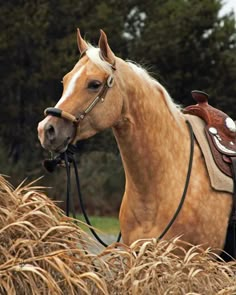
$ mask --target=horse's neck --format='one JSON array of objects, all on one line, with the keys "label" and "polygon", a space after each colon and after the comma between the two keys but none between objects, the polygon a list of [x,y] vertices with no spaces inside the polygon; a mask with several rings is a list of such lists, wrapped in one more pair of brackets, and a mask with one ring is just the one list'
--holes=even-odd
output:
[{"label": "horse's neck", "polygon": [[126,177],[126,184],[133,190],[138,192],[145,197],[153,191],[152,184],[160,187],[164,183],[164,179],[168,170],[181,167],[181,161],[185,161],[186,167],[186,154],[189,151],[185,151],[187,144],[187,130],[183,119],[180,114],[179,123],[172,115],[159,88],[147,85],[141,88],[134,83],[136,87],[129,89],[124,102],[124,110],[122,119],[114,129],[114,133],[119,146],[121,154]]}]

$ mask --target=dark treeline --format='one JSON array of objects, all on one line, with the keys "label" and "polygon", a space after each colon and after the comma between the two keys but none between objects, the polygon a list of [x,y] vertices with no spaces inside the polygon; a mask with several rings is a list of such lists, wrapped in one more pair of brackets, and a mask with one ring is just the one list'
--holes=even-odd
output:
[{"label": "dark treeline", "polygon": [[[212,105],[220,108],[236,119],[236,36],[235,17],[233,12],[223,16],[219,13],[224,2],[220,0],[105,0],[40,0],[36,1],[12,0],[10,1],[0,1],[0,72],[1,78],[0,97],[1,101],[0,116],[0,173],[11,176],[10,181],[15,185],[26,178],[33,180],[45,174],[44,178],[39,181],[41,185],[54,187],[48,194],[60,200],[64,197],[66,185],[65,171],[57,171],[53,176],[45,173],[40,162],[49,154],[41,149],[37,136],[37,123],[43,118],[43,110],[48,106],[53,106],[60,97],[62,90],[61,78],[69,71],[79,58],[76,40],[76,28],[80,27],[83,37],[93,44],[97,44],[100,28],[107,33],[111,47],[118,56],[136,61],[148,69],[150,73],[164,85],[176,102],[185,106],[193,103],[190,94],[191,90],[197,89],[209,92]],[[124,175],[117,147],[110,131],[106,131],[81,144],[78,162],[83,190],[89,212],[97,214],[112,214],[118,211],[124,187]]]}]

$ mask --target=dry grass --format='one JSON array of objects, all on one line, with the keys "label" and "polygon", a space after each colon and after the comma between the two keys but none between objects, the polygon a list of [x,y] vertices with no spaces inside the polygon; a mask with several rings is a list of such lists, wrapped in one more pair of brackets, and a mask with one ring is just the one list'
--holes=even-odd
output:
[{"label": "dry grass", "polygon": [[[128,247],[120,243],[114,244],[102,251],[95,241],[91,238],[72,220],[66,217],[63,213],[42,191],[39,187],[24,184],[15,189],[0,175],[0,294],[20,295],[24,294],[69,294],[175,294],[236,294],[236,262],[226,263],[218,260],[210,249],[204,250],[199,247],[189,247],[188,251],[185,243],[179,239],[158,242],[154,239],[140,240]],[[92,254],[90,248],[97,249]]]}]

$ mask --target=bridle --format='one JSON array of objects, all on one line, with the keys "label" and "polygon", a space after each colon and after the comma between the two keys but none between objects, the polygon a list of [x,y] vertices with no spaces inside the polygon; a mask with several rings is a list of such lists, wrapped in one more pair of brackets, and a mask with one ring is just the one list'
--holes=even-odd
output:
[{"label": "bridle", "polygon": [[[107,93],[109,89],[113,87],[114,83],[114,71],[116,70],[115,63],[111,64],[110,65],[112,70],[112,74],[109,75],[106,79],[102,88],[98,94],[86,108],[83,112],[79,112],[78,116],[76,116],[70,113],[58,108],[53,107],[49,107],[44,110],[44,114],[45,116],[50,115],[60,118],[62,118],[72,122],[75,128],[76,129],[77,129],[81,121],[85,118],[88,113],[90,113],[99,102],[104,102]],[[73,137],[70,142],[73,142],[75,138],[76,134],[76,132],[75,132]],[[85,52],[80,56],[83,57],[85,53]]]},{"label": "bridle", "polygon": [[[48,172],[53,172],[57,166],[62,166],[62,165],[66,167],[67,179],[66,207],[66,215],[69,216],[70,210],[70,203],[74,200],[70,197],[71,187],[70,189],[71,184],[70,165],[72,164],[74,169],[77,189],[78,197],[80,205],[84,218],[89,226],[90,231],[100,244],[101,244],[105,247],[109,246],[99,237],[94,229],[86,212],[80,187],[79,175],[75,159],[73,154],[78,151],[76,146],[70,144],[65,152],[62,153],[55,157],[50,159],[44,160],[43,164],[45,168]],[[189,185],[192,168],[194,149],[194,136],[192,127],[189,121],[186,121],[189,130],[190,140],[190,152],[188,165],[188,169],[186,177],[185,184],[179,204],[173,216],[163,231],[157,239],[157,241],[161,240],[169,230],[175,221],[183,206],[187,193]],[[121,232],[119,232],[116,242],[119,242],[121,238]],[[74,206],[72,209],[74,220],[76,217],[74,210]]]},{"label": "bridle", "polygon": [[[69,201],[70,193],[70,163],[73,163],[76,178],[79,200],[83,214],[87,223],[91,226],[91,224],[84,208],[82,196],[80,188],[79,179],[76,163],[73,155],[76,150],[75,146],[69,144],[67,151],[52,159],[44,161],[44,165],[46,169],[50,172],[52,172],[56,166],[61,164],[61,162],[64,162],[67,170],[67,215],[69,215],[70,199]],[[113,70],[112,74],[108,76],[101,90],[98,94],[88,106],[84,111],[80,112],[77,117],[69,113],[58,108],[52,107],[46,108],[44,112],[44,116],[50,115],[61,118],[65,119],[72,122],[77,130],[79,124],[86,116],[100,101],[103,102],[108,90],[113,86],[114,82],[114,78],[113,73],[116,69],[114,64],[110,66]],[[186,121],[189,130],[190,138],[190,153],[188,167],[184,189],[178,206],[173,216],[168,224],[161,234],[156,240],[161,240],[173,224],[182,208],[186,197],[191,175],[193,159],[194,149],[194,136],[193,132],[192,127],[189,121]],[[92,232],[94,236],[103,246],[107,247],[108,245],[101,240],[92,227],[90,227],[90,231]],[[121,233],[119,233],[117,240],[118,243],[121,237]],[[71,141],[72,142],[74,141],[75,135]],[[82,56],[85,54],[84,52]],[[72,147],[72,151],[70,150]]]},{"label": "bridle", "polygon": [[[64,119],[72,122],[75,128],[74,135],[71,140],[66,151],[60,154],[53,158],[44,160],[43,165],[48,172],[53,172],[56,167],[57,166],[62,164],[65,165],[67,174],[67,182],[66,205],[66,215],[69,216],[70,210],[70,203],[73,199],[70,199],[71,184],[70,165],[72,164],[74,170],[76,182],[79,201],[82,212],[85,219],[88,225],[90,230],[94,236],[104,247],[108,246],[97,234],[93,228],[85,209],[81,191],[79,178],[77,166],[74,157],[74,153],[78,151],[75,145],[71,144],[74,141],[80,122],[83,121],[87,114],[90,113],[99,102],[104,102],[107,93],[109,89],[113,87],[114,83],[114,71],[116,70],[115,63],[110,64],[112,70],[112,74],[107,77],[102,88],[98,94],[86,108],[84,111],[80,112],[78,116],[72,114],[61,109],[54,107],[49,107],[44,110],[44,115],[47,116],[49,115]],[[119,242],[121,238],[121,233],[119,233],[117,238],[117,242]],[[84,51],[79,58],[81,58],[85,55],[86,51]],[[75,220],[76,218],[75,213],[73,210],[73,216]],[[74,210],[74,208],[71,209]]]},{"label": "bridle", "polygon": [[111,75],[109,75],[104,84],[103,87],[99,93],[93,100],[85,110],[79,113],[77,117],[65,111],[58,108],[53,107],[49,107],[45,109],[44,114],[45,116],[50,115],[65,119],[70,121],[77,126],[86,116],[97,104],[99,101],[104,102],[105,97],[107,93],[108,89],[112,87],[114,83],[114,77],[112,73]]}]

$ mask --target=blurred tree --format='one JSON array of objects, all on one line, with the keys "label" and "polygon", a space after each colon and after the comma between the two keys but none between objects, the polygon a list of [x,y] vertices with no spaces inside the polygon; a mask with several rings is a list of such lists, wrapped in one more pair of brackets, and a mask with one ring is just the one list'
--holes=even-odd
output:
[{"label": "blurred tree", "polygon": [[129,53],[135,61],[142,58],[144,64],[148,64],[156,75],[166,86],[173,97],[179,102],[185,105],[194,103],[190,97],[190,91],[194,89],[204,90],[212,96],[212,103],[219,107],[223,108],[233,116],[236,112],[235,104],[233,103],[236,92],[235,76],[236,66],[236,39],[235,16],[233,13],[220,17],[219,14],[223,1],[219,0],[206,0],[202,1],[194,0],[180,0],[176,1],[168,0],[163,1],[147,0],[144,5],[141,1],[137,1],[137,7],[129,17],[126,29],[129,34],[130,41],[129,46]]},{"label": "blurred tree", "polygon": [[[191,89],[198,89],[208,92],[211,96],[212,104],[221,108],[235,118],[236,108],[235,102],[236,88],[236,37],[235,18],[234,14],[219,15],[223,0],[118,0],[39,0],[35,1],[19,0],[0,1],[0,62],[1,96],[0,121],[0,137],[1,141],[0,154],[1,173],[10,174],[16,183],[28,176],[34,178],[44,173],[40,163],[47,153],[42,150],[37,139],[37,122],[42,119],[43,111],[47,106],[54,105],[61,95],[62,89],[60,80],[73,66],[79,57],[76,41],[76,28],[80,27],[82,33],[88,41],[96,45],[99,37],[99,28],[107,33],[110,45],[115,53],[124,59],[129,58],[149,68],[151,73],[163,83],[176,101],[185,105],[194,103],[190,96]],[[79,144],[81,153],[99,151],[91,156],[95,160],[86,165],[82,154],[80,170],[82,175],[91,175],[91,171],[99,171],[92,166],[108,163],[111,156],[107,152],[114,154],[114,165],[107,166],[106,176],[99,172],[94,189],[99,183],[104,189],[103,198],[123,193],[123,178],[120,159],[117,155],[117,147],[110,131],[106,131]],[[57,188],[65,189],[64,180],[60,173],[55,178],[51,177],[44,180],[44,184],[57,180]],[[81,181],[89,193],[86,182]],[[120,176],[114,173],[115,165]],[[119,186],[114,185],[119,178]]]},{"label": "blurred tree", "polygon": [[48,24],[47,20],[48,8],[46,1],[31,2],[27,1],[15,1],[0,3],[1,12],[0,19],[1,24],[0,41],[0,57],[1,69],[0,73],[1,85],[0,91],[2,106],[0,113],[0,128],[1,143],[8,147],[8,156],[15,164],[21,156],[27,161],[28,165],[32,169],[31,164],[36,164],[28,159],[35,159],[33,149],[36,144],[36,119],[39,115],[37,107],[40,105],[40,96],[46,90],[42,88],[43,78],[42,72],[44,61],[46,55],[47,41],[45,38],[45,34]]}]

